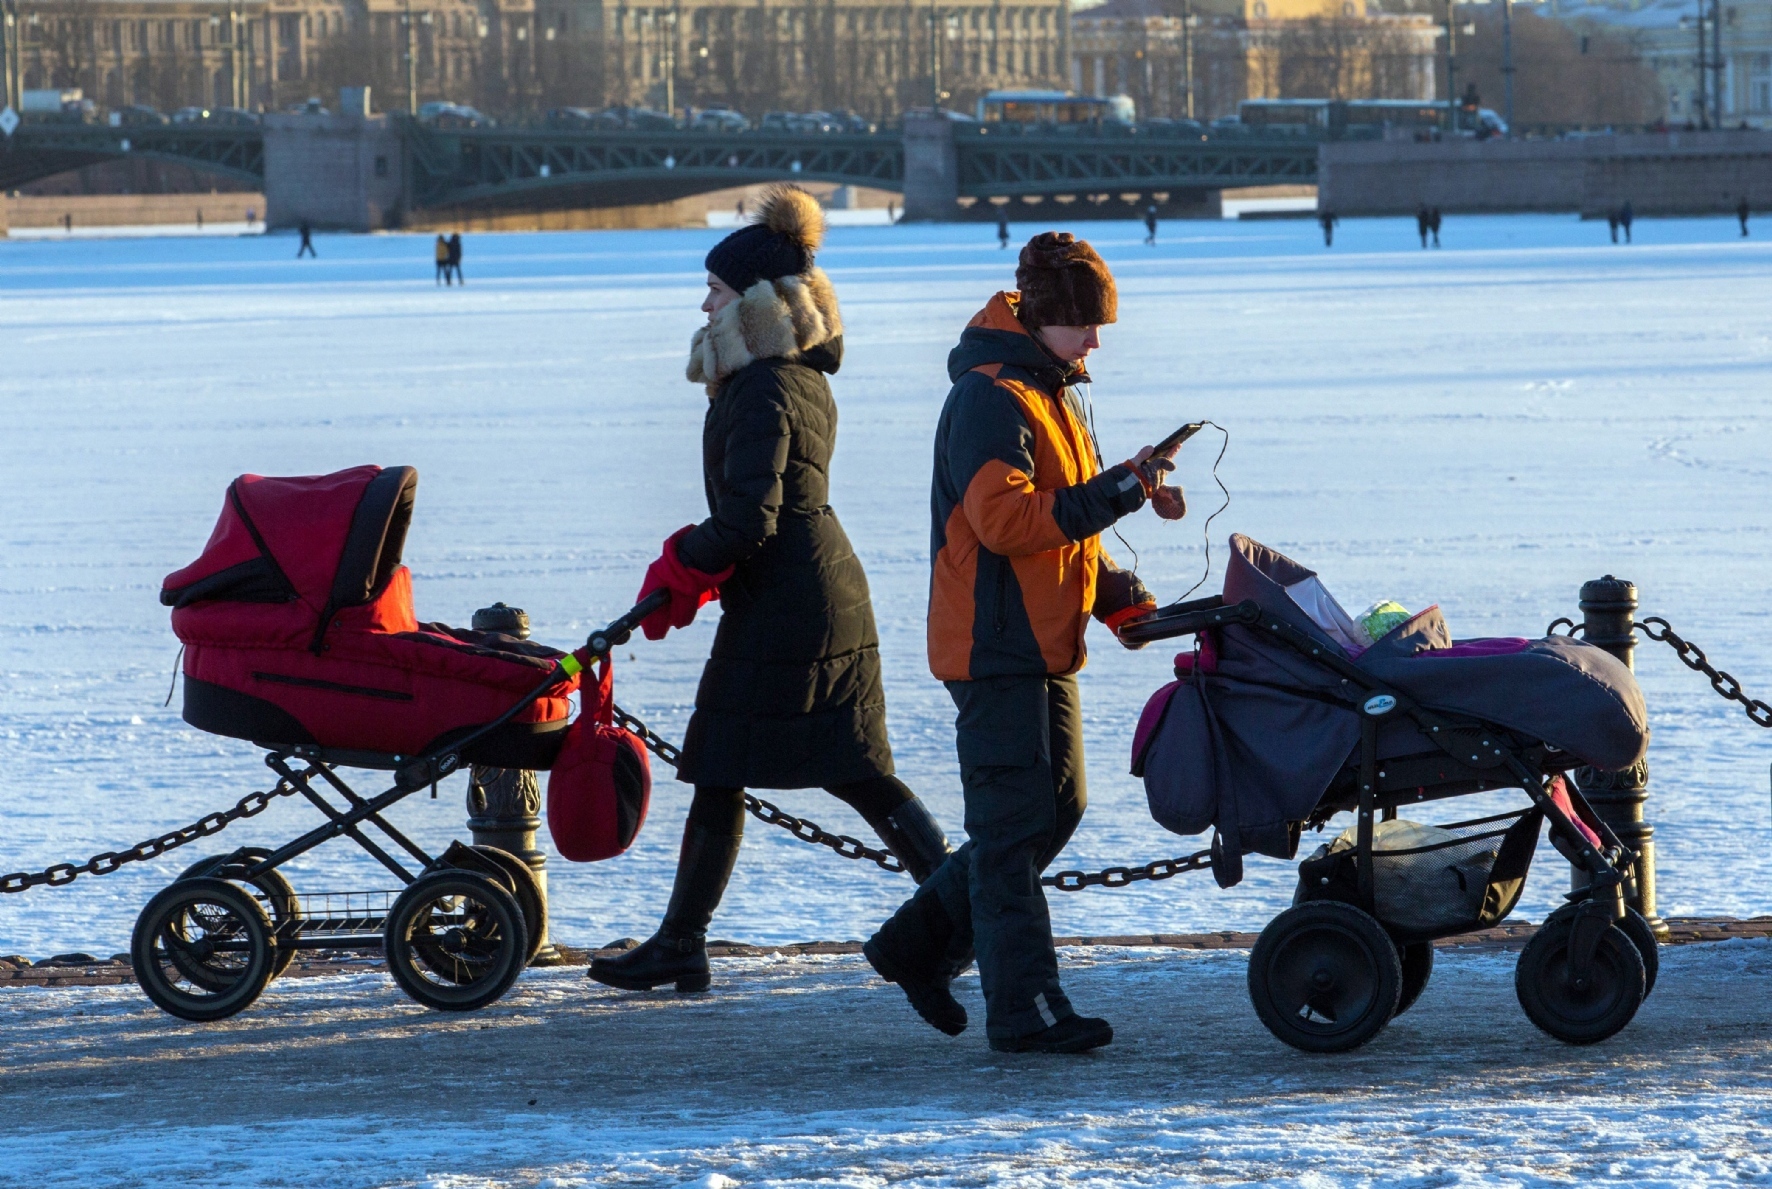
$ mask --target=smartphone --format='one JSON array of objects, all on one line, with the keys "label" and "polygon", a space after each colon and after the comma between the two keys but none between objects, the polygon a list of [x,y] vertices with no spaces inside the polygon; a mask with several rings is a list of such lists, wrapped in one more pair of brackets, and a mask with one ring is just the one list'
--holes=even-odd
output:
[{"label": "smartphone", "polygon": [[1166,437],[1153,448],[1153,456],[1165,455],[1192,437],[1204,427],[1205,422],[1195,422],[1184,425]]}]

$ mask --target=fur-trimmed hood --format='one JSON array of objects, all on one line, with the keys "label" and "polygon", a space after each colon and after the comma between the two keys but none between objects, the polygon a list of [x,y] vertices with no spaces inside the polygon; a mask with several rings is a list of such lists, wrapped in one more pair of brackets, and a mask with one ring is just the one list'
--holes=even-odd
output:
[{"label": "fur-trimmed hood", "polygon": [[800,275],[759,281],[716,314],[711,323],[694,331],[686,373],[687,379],[705,386],[711,399],[729,376],[758,359],[780,358],[798,362],[816,348],[829,347],[818,361],[823,371],[836,371],[835,361],[840,359],[841,318],[835,291],[824,271],[815,267]]}]

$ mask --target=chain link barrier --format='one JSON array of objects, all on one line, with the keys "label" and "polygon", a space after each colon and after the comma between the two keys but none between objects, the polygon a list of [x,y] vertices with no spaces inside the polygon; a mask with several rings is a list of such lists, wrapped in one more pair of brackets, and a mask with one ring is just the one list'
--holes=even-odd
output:
[{"label": "chain link barrier", "polygon": [[1660,617],[1647,617],[1642,621],[1634,623],[1633,627],[1651,640],[1668,644],[1687,667],[1706,676],[1714,690],[1725,699],[1740,704],[1751,721],[1762,728],[1772,728],[1772,706],[1762,700],[1749,698],[1743,691],[1739,681],[1730,674],[1711,665],[1702,649],[1681,637],[1666,620]]},{"label": "chain link barrier", "polygon": [[[811,820],[792,816],[775,805],[745,793],[746,810],[765,823],[782,827],[803,841],[826,846],[845,859],[871,861],[888,872],[904,872],[904,866],[889,850],[870,848],[856,838],[827,832]],[[1202,851],[1187,857],[1153,861],[1138,867],[1113,866],[1098,872],[1066,871],[1043,877],[1040,884],[1063,891],[1080,891],[1090,887],[1120,888],[1141,881],[1160,881],[1188,871],[1211,867],[1211,851]],[[613,705],[611,714],[616,724],[636,735],[650,751],[675,768],[681,751],[634,716]]]},{"label": "chain link barrier", "polygon": [[70,884],[81,875],[106,876],[126,864],[154,858],[197,840],[218,834],[234,822],[263,813],[276,798],[291,795],[298,790],[287,780],[280,780],[271,792],[254,792],[240,799],[232,809],[210,813],[191,825],[144,841],[126,850],[100,852],[81,864],[66,862],[54,864],[40,872],[17,872],[0,877],[0,893],[18,893],[40,885],[60,887]]}]

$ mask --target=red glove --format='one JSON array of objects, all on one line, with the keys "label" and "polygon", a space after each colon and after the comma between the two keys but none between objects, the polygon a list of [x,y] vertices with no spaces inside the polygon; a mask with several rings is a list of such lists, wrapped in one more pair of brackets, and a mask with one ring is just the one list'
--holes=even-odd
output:
[{"label": "red glove", "polygon": [[[1120,630],[1126,624],[1157,610],[1157,603],[1153,602],[1130,605],[1112,613],[1102,621],[1118,639]],[[1144,642],[1129,642],[1121,640],[1122,645],[1131,650],[1136,650],[1145,646]]]},{"label": "red glove", "polygon": [[701,607],[719,597],[719,584],[731,576],[734,568],[730,567],[718,574],[710,574],[690,568],[680,558],[677,547],[679,541],[697,526],[688,525],[674,533],[664,542],[660,557],[649,566],[636,602],[642,601],[656,590],[664,589],[670,593],[669,602],[643,619],[640,626],[647,640],[661,640],[671,628],[683,628],[690,624]]}]

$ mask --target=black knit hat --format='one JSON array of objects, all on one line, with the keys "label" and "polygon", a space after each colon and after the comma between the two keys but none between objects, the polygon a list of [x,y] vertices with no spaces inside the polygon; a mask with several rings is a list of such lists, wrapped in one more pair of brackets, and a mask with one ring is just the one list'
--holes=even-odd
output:
[{"label": "black knit hat", "polygon": [[822,241],[824,229],[823,213],[815,198],[797,186],[783,185],[767,189],[760,203],[757,221],[737,230],[718,243],[706,256],[705,269],[741,294],[759,281],[803,274],[813,267],[814,253]]}]

